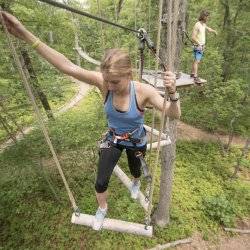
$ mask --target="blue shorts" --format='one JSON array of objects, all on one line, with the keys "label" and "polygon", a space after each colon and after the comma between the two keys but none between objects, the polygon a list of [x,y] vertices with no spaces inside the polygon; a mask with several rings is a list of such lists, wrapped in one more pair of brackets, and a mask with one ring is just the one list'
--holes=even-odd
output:
[{"label": "blue shorts", "polygon": [[197,61],[201,61],[202,57],[203,59],[204,53],[202,50],[193,49],[194,60],[195,59]]}]

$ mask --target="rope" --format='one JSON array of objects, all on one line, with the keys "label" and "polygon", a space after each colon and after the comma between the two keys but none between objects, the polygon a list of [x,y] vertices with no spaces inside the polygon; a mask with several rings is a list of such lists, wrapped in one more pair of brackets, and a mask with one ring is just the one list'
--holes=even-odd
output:
[{"label": "rope", "polygon": [[[0,18],[3,25],[4,31],[6,35],[8,42],[9,47],[11,51],[17,67],[21,77],[23,81],[23,84],[26,90],[31,102],[35,112],[37,119],[42,130],[47,143],[53,156],[53,158],[55,162],[62,179],[63,179],[64,184],[68,194],[70,201],[74,210],[74,211],[78,211],[78,207],[77,206],[73,195],[70,189],[66,179],[63,172],[57,156],[53,146],[50,139],[48,132],[43,121],[42,116],[36,103],[36,101],[34,95],[33,95],[31,87],[25,74],[22,68],[22,66],[20,60],[18,56],[12,40],[8,31],[5,23],[1,13],[0,14]],[[1,6],[0,9],[1,11]]]},{"label": "rope", "polygon": [[[148,27],[147,29],[149,34],[151,31],[151,0],[148,0]],[[150,70],[151,66],[151,58],[149,55],[148,60],[148,67]],[[150,53],[150,52],[151,51],[147,52]]]},{"label": "rope", "polygon": [[[188,35],[187,31],[183,30],[182,31],[185,35],[189,42],[193,45],[194,45],[193,41],[191,40],[189,35]],[[183,42],[186,46],[188,44],[183,40]]]},{"label": "rope", "polygon": [[[161,29],[162,25],[161,24],[162,16],[162,12],[163,0],[160,0],[159,2],[159,6],[158,23],[157,39],[156,48],[156,57],[159,57],[160,45],[161,33]],[[156,112],[154,107],[153,110],[153,115],[151,127],[150,142],[150,155],[152,151],[153,131],[155,124],[155,116]],[[158,71],[159,63],[158,59],[157,61],[156,59],[155,72],[157,72]],[[157,77],[157,73],[155,79],[154,83],[154,87],[156,87]]]},{"label": "rope", "polygon": [[59,8],[64,9],[73,13],[75,13],[95,20],[98,21],[109,24],[116,27],[127,30],[128,31],[136,33],[140,33],[137,30],[126,27],[116,23],[110,21],[103,18],[92,15],[83,11],[79,10],[76,9],[61,3],[50,0],[37,0],[39,1]]},{"label": "rope", "polygon": [[176,49],[177,41],[177,21],[178,14],[179,0],[175,0],[174,3],[173,9],[173,13],[174,19],[173,17],[172,32],[172,38],[171,49],[172,55],[171,53],[170,63],[172,71],[174,71],[175,67],[174,63],[174,59],[176,55],[176,53],[177,47]]}]

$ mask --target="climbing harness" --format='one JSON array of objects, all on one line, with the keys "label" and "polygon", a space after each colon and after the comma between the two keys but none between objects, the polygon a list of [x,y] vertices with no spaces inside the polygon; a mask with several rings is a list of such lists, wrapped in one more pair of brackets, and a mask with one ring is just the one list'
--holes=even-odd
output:
[{"label": "climbing harness", "polygon": [[193,47],[194,51],[200,52],[204,52],[205,49],[205,45],[201,45],[193,44]]},{"label": "climbing harness", "polygon": [[[139,128],[137,128],[130,132],[124,133],[119,135],[115,133],[115,129],[111,128],[109,128],[109,130],[105,133],[103,138],[100,143],[100,147],[99,145],[100,150],[110,148],[112,144],[115,145],[120,142],[123,141],[127,141],[132,143],[134,148],[135,148],[135,157],[139,159],[141,164],[141,168],[143,173],[143,175],[147,183],[145,194],[145,201],[148,202],[149,200],[149,196],[151,188],[152,178],[149,168],[144,157],[144,154],[140,150],[136,148],[136,144],[138,144],[144,139],[140,138],[133,138],[133,134],[137,132]],[[110,138],[111,135],[111,140]]]},{"label": "climbing harness", "polygon": [[[185,35],[187,39],[190,43],[191,44],[193,49],[199,51],[204,51],[205,47],[205,45],[199,45],[194,43],[188,34],[185,30],[182,30],[183,34]],[[182,36],[182,41],[186,46],[187,44],[184,40],[184,36]]]},{"label": "climbing harness", "polygon": [[112,141],[115,145],[116,144],[121,141],[128,141],[132,143],[134,147],[135,146],[143,140],[139,138],[134,138],[133,135],[140,129],[138,128],[137,128],[130,132],[128,132],[121,134],[116,134],[115,129],[111,128],[110,127],[108,132],[112,137]]}]

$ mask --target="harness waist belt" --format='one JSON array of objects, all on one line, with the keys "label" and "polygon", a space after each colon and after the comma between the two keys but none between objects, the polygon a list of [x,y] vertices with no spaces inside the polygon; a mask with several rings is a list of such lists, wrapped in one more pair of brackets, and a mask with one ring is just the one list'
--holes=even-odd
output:
[{"label": "harness waist belt", "polygon": [[122,134],[116,134],[114,130],[115,129],[109,128],[109,133],[112,137],[114,143],[117,143],[119,141],[129,141],[133,143],[134,144],[140,143],[141,141],[141,139],[139,138],[133,138],[132,135],[140,128],[137,128],[131,132],[127,132]]}]

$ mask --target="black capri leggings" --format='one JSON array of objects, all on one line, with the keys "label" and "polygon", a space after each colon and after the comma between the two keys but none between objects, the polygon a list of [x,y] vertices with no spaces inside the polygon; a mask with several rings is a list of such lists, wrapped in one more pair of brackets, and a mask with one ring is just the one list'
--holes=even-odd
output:
[{"label": "black capri leggings", "polygon": [[126,151],[128,162],[129,168],[131,173],[135,178],[139,178],[141,175],[141,164],[140,159],[135,156],[136,151],[140,151],[145,157],[146,149],[146,145],[141,147],[132,148],[121,145],[115,144],[117,145],[112,145],[111,144],[109,148],[106,148],[100,149],[100,152],[98,166],[97,177],[95,185],[95,189],[97,193],[102,193],[106,191],[107,190],[109,181],[114,168],[118,161],[124,148]]}]

